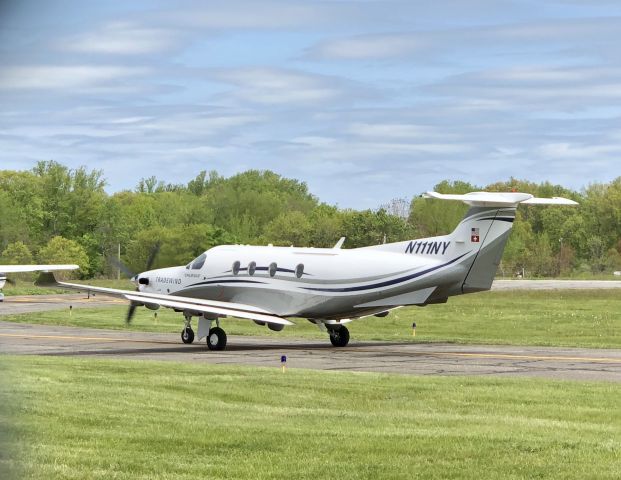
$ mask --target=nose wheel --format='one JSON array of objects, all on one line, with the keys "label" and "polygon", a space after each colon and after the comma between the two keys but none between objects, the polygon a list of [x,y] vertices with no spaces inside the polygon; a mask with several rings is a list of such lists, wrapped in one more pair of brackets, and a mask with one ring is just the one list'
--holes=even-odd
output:
[{"label": "nose wheel", "polygon": [[189,344],[193,343],[195,336],[194,332],[192,328],[188,326],[183,329],[181,333],[181,338],[184,344]]},{"label": "nose wheel", "polygon": [[214,327],[209,330],[209,334],[207,336],[207,345],[210,350],[224,350],[226,346],[227,341],[227,337],[225,332],[222,328],[218,327]]},{"label": "nose wheel", "polygon": [[348,329],[344,326],[341,326],[337,328],[331,328],[329,331],[330,340],[333,346],[338,347],[344,347],[348,345],[349,339],[350,337]]}]

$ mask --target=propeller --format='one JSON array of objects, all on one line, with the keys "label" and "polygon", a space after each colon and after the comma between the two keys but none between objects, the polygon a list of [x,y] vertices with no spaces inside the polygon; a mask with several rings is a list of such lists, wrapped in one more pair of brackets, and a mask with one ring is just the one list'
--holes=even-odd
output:
[{"label": "propeller", "polygon": [[[131,279],[137,277],[137,274],[134,272],[116,257],[108,257],[109,262]],[[145,267],[143,271],[150,271],[159,253],[162,244],[158,241],[152,248],[147,259]],[[130,325],[138,305],[132,302],[131,301],[125,319],[126,325]],[[139,291],[139,287],[137,286],[135,291]]]},{"label": "propeller", "polygon": [[135,303],[131,302],[128,309],[125,320],[126,325],[130,325],[136,310],[137,306]]},{"label": "propeller", "polygon": [[147,260],[145,271],[146,271],[150,270],[156,258],[159,253],[161,247],[161,243],[157,242],[152,248],[149,256]]}]

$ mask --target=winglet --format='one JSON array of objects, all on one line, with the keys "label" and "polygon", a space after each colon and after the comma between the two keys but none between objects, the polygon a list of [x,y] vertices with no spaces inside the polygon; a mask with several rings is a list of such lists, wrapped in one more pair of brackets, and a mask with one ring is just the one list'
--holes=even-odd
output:
[{"label": "winglet", "polygon": [[333,248],[334,249],[341,249],[341,248],[344,243],[346,239],[346,237],[341,237],[338,241]]}]

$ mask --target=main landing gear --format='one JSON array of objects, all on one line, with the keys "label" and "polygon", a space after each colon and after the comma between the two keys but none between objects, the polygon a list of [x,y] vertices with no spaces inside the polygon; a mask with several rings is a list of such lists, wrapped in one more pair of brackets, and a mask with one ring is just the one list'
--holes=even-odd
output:
[{"label": "main landing gear", "polygon": [[[224,350],[227,342],[227,336],[224,330],[219,327],[217,318],[216,323],[218,326],[211,328],[211,320],[208,320],[201,317],[199,320],[199,337],[206,336],[207,347],[211,350]],[[192,344],[195,338],[195,333],[191,326],[191,316],[185,316],[185,326],[181,333],[181,339],[184,344]]]},{"label": "main landing gear", "polygon": [[343,347],[347,346],[350,338],[350,334],[346,326],[341,325],[339,326],[329,327],[328,331],[332,345],[335,347]]},{"label": "main landing gear", "polygon": [[227,341],[227,337],[225,332],[222,328],[218,327],[214,327],[209,330],[209,334],[207,336],[207,345],[210,350],[224,350],[226,346]]}]

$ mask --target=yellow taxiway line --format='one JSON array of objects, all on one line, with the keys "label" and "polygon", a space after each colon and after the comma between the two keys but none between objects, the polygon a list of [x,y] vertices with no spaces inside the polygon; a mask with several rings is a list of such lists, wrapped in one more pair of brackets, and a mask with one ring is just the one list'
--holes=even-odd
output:
[{"label": "yellow taxiway line", "polygon": [[[433,351],[421,351],[419,352],[403,352],[400,354],[420,356],[455,357],[500,359],[513,360],[537,360],[571,362],[588,362],[621,364],[621,358],[605,357],[587,357],[534,355],[516,354],[490,353],[449,352]],[[125,338],[95,337],[62,335],[36,335],[20,334],[0,333],[0,337],[6,337],[32,339],[73,340],[90,341],[117,342],[178,345],[178,343],[160,340],[145,340]],[[375,348],[357,348],[353,345],[352,352],[361,352],[376,353],[379,351]],[[290,349],[300,349],[296,346],[291,346]]]}]

